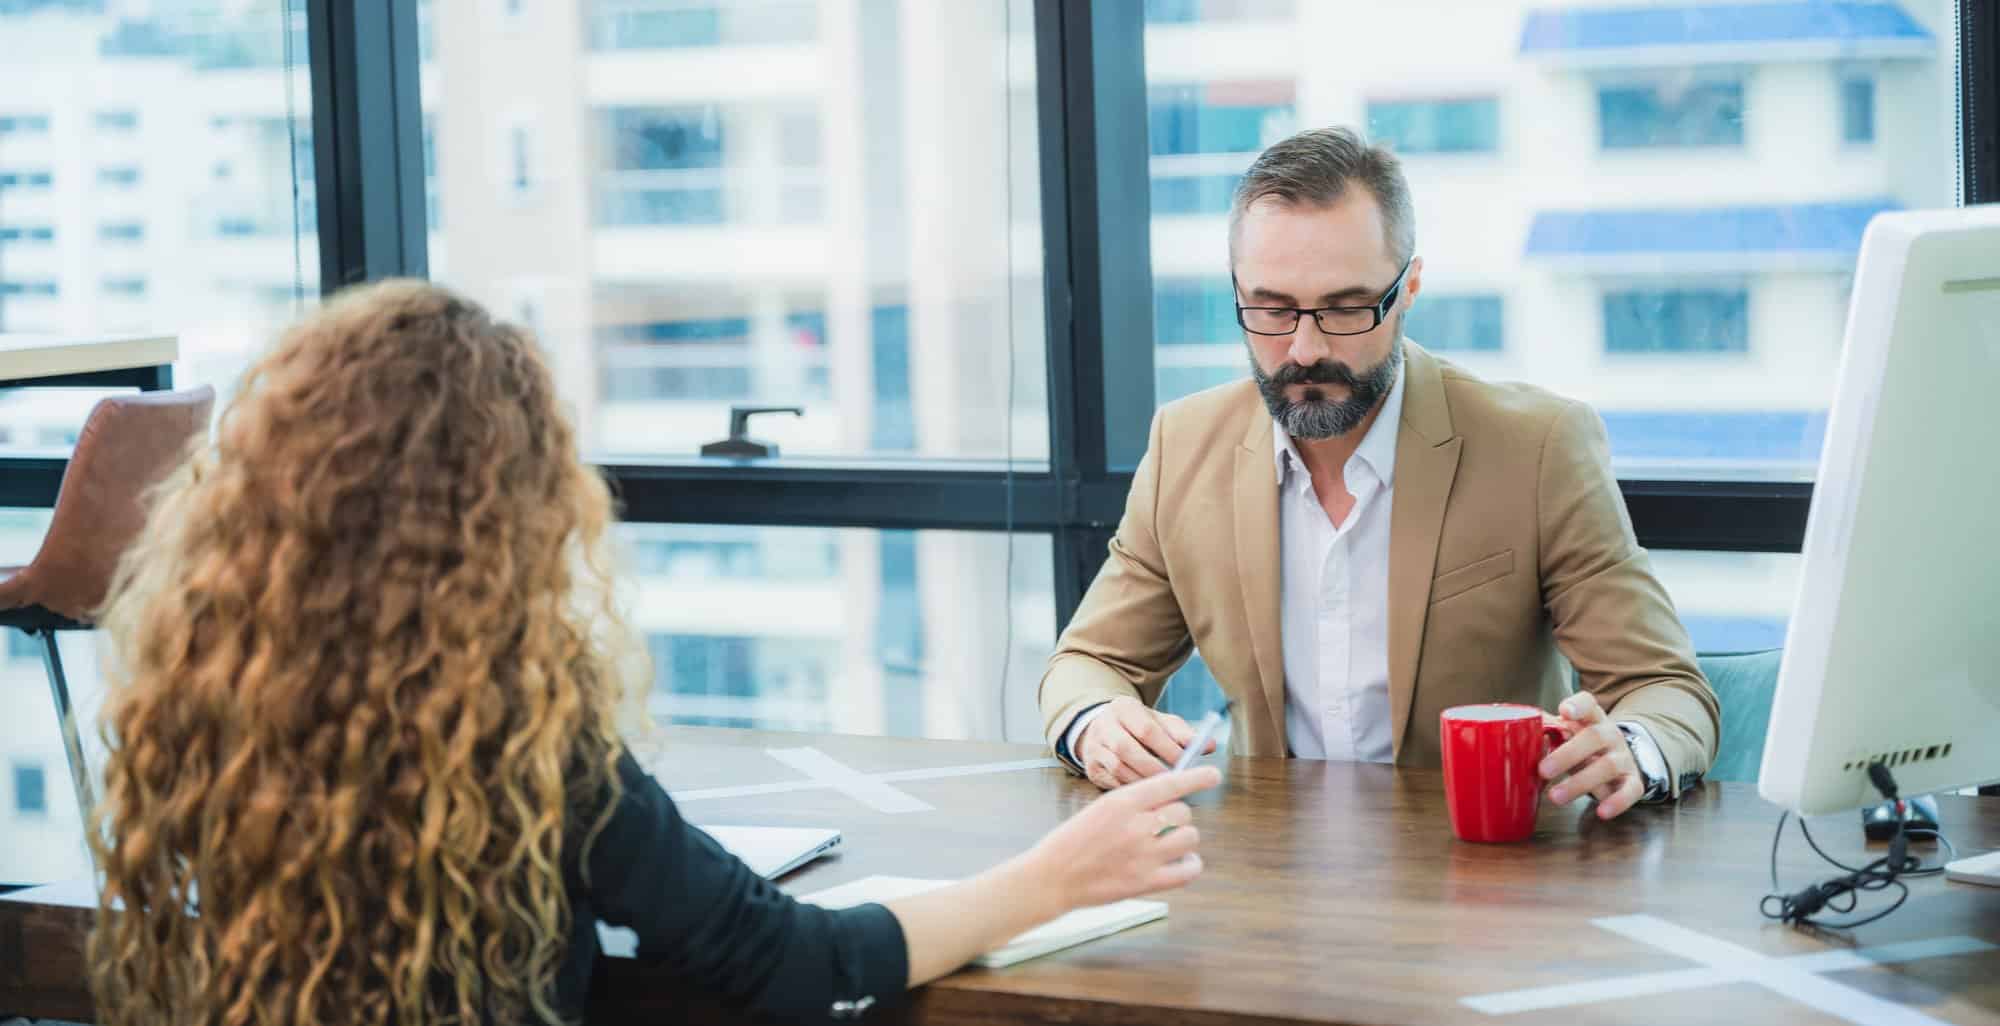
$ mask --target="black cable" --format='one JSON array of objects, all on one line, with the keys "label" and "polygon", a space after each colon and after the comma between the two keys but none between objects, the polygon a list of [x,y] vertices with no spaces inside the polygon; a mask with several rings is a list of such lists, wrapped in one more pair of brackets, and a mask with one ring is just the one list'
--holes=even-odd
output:
[{"label": "black cable", "polygon": [[[1844,931],[1875,922],[1898,910],[1907,900],[1910,892],[1904,879],[1936,875],[1943,871],[1943,860],[1929,868],[1906,851],[1909,839],[1928,837],[1942,842],[1955,859],[1957,851],[1942,831],[1908,834],[1903,805],[1891,774],[1882,763],[1870,764],[1869,777],[1886,800],[1896,804],[1896,831],[1889,843],[1889,854],[1857,868],[1846,865],[1826,853],[1813,838],[1803,816],[1799,821],[1800,831],[1816,855],[1847,874],[1817,883],[1791,894],[1783,891],[1777,875],[1777,854],[1789,812],[1781,813],[1773,838],[1770,856],[1771,892],[1760,901],[1760,912],[1766,917],[1792,925]],[[1861,894],[1896,889],[1897,897],[1888,907],[1859,919],[1831,922],[1817,918],[1822,911],[1849,916],[1857,909]]]}]

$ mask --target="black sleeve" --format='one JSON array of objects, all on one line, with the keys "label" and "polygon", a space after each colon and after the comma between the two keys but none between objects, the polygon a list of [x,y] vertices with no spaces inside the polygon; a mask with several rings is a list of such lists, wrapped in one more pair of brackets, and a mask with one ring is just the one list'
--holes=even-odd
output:
[{"label": "black sleeve", "polygon": [[618,771],[623,793],[614,814],[589,849],[587,887],[600,920],[633,929],[639,939],[638,957],[751,1011],[790,1021],[812,1023],[853,1021],[857,1013],[899,1001],[908,985],[908,953],[900,922],[881,904],[831,911],[796,902],[682,819],[670,797],[626,752],[621,756]]}]

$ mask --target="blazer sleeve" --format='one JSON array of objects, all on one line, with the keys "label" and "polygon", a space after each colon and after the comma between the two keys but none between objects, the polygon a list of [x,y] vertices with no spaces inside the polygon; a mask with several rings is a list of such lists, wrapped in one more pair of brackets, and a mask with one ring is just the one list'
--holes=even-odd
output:
[{"label": "blazer sleeve", "polygon": [[899,1002],[908,985],[908,952],[900,922],[881,904],[834,911],[799,903],[762,878],[702,831],[685,822],[666,793],[627,751],[617,764],[622,793],[613,814],[587,850],[585,882],[598,918],[636,932],[639,960],[655,964],[674,977],[755,1014],[797,1023],[852,1022],[859,1012]]},{"label": "blazer sleeve", "polygon": [[1558,646],[1576,670],[1579,686],[1594,693],[1612,718],[1640,723],[1648,729],[1666,758],[1671,789],[1676,796],[1701,778],[1713,760],[1720,730],[1720,711],[1716,696],[1698,668],[1690,640],[1645,551],[1637,543],[1610,461],[1605,431],[1594,410],[1581,403],[1569,403],[1553,421],[1543,444],[1537,486],[1541,590]]},{"label": "blazer sleeve", "polygon": [[1076,716],[1097,704],[1121,697],[1137,697],[1149,705],[1156,701],[1168,677],[1189,657],[1193,648],[1189,629],[1170,582],[1155,524],[1164,452],[1164,413],[1155,413],[1146,452],[1134,475],[1125,510],[1102,566],[1056,646],[1038,692],[1048,744],[1054,749]]}]

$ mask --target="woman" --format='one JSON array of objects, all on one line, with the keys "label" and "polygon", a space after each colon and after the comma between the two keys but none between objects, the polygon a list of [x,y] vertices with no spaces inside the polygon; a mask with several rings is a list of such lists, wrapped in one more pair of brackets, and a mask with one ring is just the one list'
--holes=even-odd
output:
[{"label": "woman", "polygon": [[605,483],[581,461],[547,369],[530,338],[442,288],[405,281],[350,291],[298,326],[250,371],[208,446],[163,485],[142,542],[125,557],[104,622],[112,643],[105,796],[92,837],[107,880],[90,954],[100,1023],[508,1023],[573,1021],[585,1000],[599,919],[632,927],[666,979],[778,1016],[806,1021],[881,1003],[1066,910],[1186,884],[1201,870],[1184,795],[1217,782],[1213,769],[1164,776],[1103,797],[1012,861],[949,888],[880,906],[833,912],[796,904],[687,825],[619,739],[624,634],[603,552],[613,514]]}]

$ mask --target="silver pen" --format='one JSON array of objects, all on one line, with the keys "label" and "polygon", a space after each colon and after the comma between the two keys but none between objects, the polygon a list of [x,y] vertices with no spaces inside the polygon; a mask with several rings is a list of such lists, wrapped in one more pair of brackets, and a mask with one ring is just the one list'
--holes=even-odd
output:
[{"label": "silver pen", "polygon": [[1227,701],[1206,715],[1197,728],[1194,738],[1173,767],[1174,772],[1189,769],[1203,753],[1206,747],[1223,725],[1227,723],[1233,703]]}]

